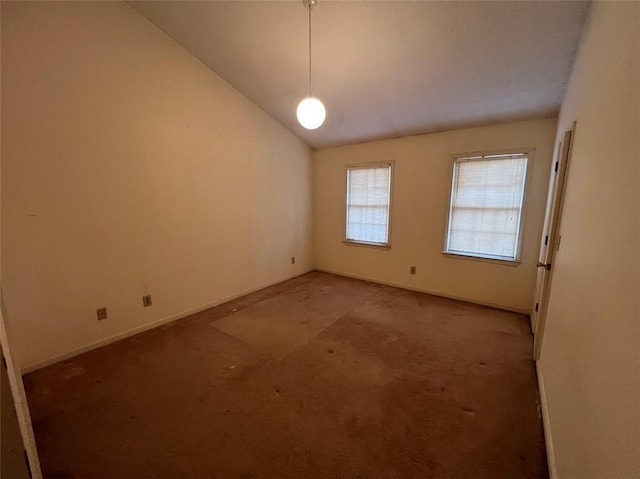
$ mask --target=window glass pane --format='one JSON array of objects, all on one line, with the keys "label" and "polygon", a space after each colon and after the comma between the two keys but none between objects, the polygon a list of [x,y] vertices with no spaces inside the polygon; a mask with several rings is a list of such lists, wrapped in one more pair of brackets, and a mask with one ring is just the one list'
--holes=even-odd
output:
[{"label": "window glass pane", "polygon": [[527,163],[527,157],[523,155],[506,156],[469,160],[457,160],[454,167],[447,247],[447,252],[512,259],[517,257],[518,240]]},{"label": "window glass pane", "polygon": [[389,209],[391,166],[370,168],[356,168],[348,169],[347,213],[346,238],[353,241],[388,244]]}]

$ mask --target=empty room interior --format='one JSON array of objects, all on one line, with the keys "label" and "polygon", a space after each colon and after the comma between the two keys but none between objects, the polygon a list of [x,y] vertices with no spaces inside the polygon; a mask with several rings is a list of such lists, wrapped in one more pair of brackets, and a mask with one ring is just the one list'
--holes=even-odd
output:
[{"label": "empty room interior", "polygon": [[1,1],[1,200],[2,478],[350,478],[355,479],[466,478],[640,479],[640,2],[563,1],[445,2],[310,0],[274,1]]}]

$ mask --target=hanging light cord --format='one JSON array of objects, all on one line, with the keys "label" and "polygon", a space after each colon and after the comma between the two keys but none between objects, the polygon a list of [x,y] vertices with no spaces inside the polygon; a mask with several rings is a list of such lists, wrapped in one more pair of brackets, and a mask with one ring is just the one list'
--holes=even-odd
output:
[{"label": "hanging light cord", "polygon": [[308,70],[309,92],[309,97],[311,97],[311,12],[312,8],[311,3],[309,3],[308,8],[308,15],[309,37],[309,46],[308,44],[309,52],[309,66]]}]

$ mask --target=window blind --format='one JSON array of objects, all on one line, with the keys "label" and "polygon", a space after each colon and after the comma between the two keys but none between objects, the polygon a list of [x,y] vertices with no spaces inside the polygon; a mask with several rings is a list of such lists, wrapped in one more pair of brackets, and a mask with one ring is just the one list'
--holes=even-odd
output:
[{"label": "window blind", "polygon": [[370,243],[383,244],[388,244],[389,238],[389,217],[391,165],[367,168],[363,167],[347,169],[347,213],[346,236],[347,240]]},{"label": "window blind", "polygon": [[447,244],[447,252],[512,260],[517,259],[521,216],[528,157],[524,154],[512,154],[455,159]]}]

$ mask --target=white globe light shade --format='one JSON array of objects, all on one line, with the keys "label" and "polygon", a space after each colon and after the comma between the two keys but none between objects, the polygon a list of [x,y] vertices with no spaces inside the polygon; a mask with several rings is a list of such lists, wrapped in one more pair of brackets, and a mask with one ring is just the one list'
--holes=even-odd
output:
[{"label": "white globe light shade", "polygon": [[321,126],[325,120],[326,112],[324,105],[319,99],[312,97],[307,97],[300,102],[297,108],[297,118],[299,122],[304,128],[312,130]]}]

